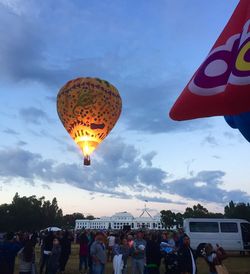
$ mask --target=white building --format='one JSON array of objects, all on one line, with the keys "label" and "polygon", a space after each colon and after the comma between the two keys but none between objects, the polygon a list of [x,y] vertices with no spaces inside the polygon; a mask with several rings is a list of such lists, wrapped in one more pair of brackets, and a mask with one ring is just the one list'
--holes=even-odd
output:
[{"label": "white building", "polygon": [[[139,217],[133,217],[133,215],[127,212],[121,212],[117,213],[110,217],[103,217],[96,219],[92,220],[80,219],[75,221],[75,228],[76,230],[83,229],[103,229],[120,230],[124,228],[125,226],[129,226],[131,230],[146,229],[160,230],[164,228],[162,226],[160,214],[157,215],[153,217],[150,215],[146,208],[145,208],[142,213]],[[146,212],[147,216],[145,217],[143,216]]]}]

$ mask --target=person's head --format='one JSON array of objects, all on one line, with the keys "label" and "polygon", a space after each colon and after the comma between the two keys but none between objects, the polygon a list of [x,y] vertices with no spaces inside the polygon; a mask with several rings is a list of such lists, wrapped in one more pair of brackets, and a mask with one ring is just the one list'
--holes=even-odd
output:
[{"label": "person's head", "polygon": [[168,239],[168,235],[165,231],[163,234],[162,232],[162,240],[167,240]]},{"label": "person's head", "polygon": [[53,236],[59,239],[62,238],[63,234],[63,232],[61,231],[55,231],[53,234]]},{"label": "person's head", "polygon": [[132,241],[133,240],[133,236],[132,235],[128,235],[127,238],[128,241]]},{"label": "person's head", "polygon": [[152,240],[155,242],[160,242],[159,234],[157,233],[153,233]]},{"label": "person's head", "polygon": [[138,231],[137,234],[137,239],[143,239],[143,232],[142,231]]},{"label": "person's head", "polygon": [[6,240],[9,241],[13,241],[15,236],[16,235],[12,232],[8,232],[5,237]]},{"label": "person's head", "polygon": [[168,239],[173,239],[173,234],[174,233],[170,232],[168,234]]},{"label": "person's head", "polygon": [[26,242],[24,246],[23,253],[23,257],[24,261],[29,262],[31,262],[33,258],[34,249],[33,242],[30,240]]},{"label": "person's head", "polygon": [[175,232],[173,232],[173,237],[174,241],[177,241],[179,238],[178,234]]},{"label": "person's head", "polygon": [[104,234],[102,232],[98,232],[95,237],[95,240],[99,242],[102,242],[103,244],[104,240]]},{"label": "person's head", "polygon": [[190,245],[190,240],[189,236],[185,234],[183,240],[183,245],[187,247],[191,246]]},{"label": "person's head", "polygon": [[207,243],[205,246],[205,249],[204,249],[207,256],[211,254],[213,251],[213,247],[211,243]]},{"label": "person's head", "polygon": [[58,246],[60,243],[59,244],[59,239],[58,238],[54,238],[53,240],[53,244],[54,246]]},{"label": "person's head", "polygon": [[122,243],[123,246],[127,246],[128,244],[128,240],[125,238],[123,238]]},{"label": "person's head", "polygon": [[115,244],[118,244],[119,246],[120,242],[121,242],[119,237],[117,235],[115,238]]},{"label": "person's head", "polygon": [[49,238],[53,238],[54,236],[54,232],[53,231],[49,231],[47,234],[48,239]]},{"label": "person's head", "polygon": [[67,229],[65,232],[64,230],[63,237],[64,238],[68,239],[69,237],[69,231]]},{"label": "person's head", "polygon": [[82,232],[79,238],[80,245],[81,244],[85,244],[83,243],[87,244],[88,243],[88,239],[87,234],[84,230],[84,232]]},{"label": "person's head", "polygon": [[184,232],[183,228],[179,228],[178,231],[178,233],[180,236],[184,234]]}]

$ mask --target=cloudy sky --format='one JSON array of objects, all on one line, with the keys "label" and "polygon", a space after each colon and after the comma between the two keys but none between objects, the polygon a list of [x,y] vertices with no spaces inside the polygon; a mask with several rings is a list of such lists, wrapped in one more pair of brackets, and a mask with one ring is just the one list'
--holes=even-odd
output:
[{"label": "cloudy sky", "polygon": [[[56,196],[65,213],[80,212],[93,214],[99,216],[126,210],[138,216],[145,200],[153,211],[167,209],[183,211],[187,206],[200,202],[212,210],[221,211],[226,203],[231,200],[244,202],[249,201],[250,195],[249,143],[235,130],[228,127],[222,117],[217,117],[184,122],[175,122],[170,120],[168,113],[173,103],[207,54],[223,28],[237,4],[237,0],[218,1],[182,0],[101,0],[46,0],[42,1],[28,0],[0,0],[0,94],[1,98],[0,119],[0,203],[10,202],[15,194],[44,196],[49,199]],[[56,96],[59,89],[69,80],[80,76],[91,76],[106,79],[119,89],[123,102],[123,110],[119,121],[111,133],[93,155],[91,167],[82,167],[81,154],[59,121],[56,110]]]}]

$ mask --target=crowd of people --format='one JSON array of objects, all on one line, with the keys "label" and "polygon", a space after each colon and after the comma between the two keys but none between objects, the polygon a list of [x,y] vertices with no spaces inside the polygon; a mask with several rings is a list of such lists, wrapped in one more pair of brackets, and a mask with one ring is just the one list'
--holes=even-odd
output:
[{"label": "crowd of people", "polygon": [[[104,274],[107,263],[112,263],[113,270],[113,274],[159,274],[161,265],[164,264],[164,268],[165,274],[196,274],[197,270],[196,261],[197,255],[203,256],[208,265],[208,273],[213,274],[219,273],[217,266],[221,266],[223,261],[226,257],[224,250],[218,246],[214,247],[209,243],[205,245],[203,249],[199,250],[199,254],[195,253],[190,246],[190,239],[181,229],[177,232],[145,232],[141,231],[133,232],[108,232],[80,231],[74,235],[66,231],[28,234],[29,233],[19,234],[7,233],[4,241],[0,243],[0,274],[14,274],[14,269],[16,256],[18,257],[19,274],[49,274],[64,273],[69,258],[71,253],[71,245],[74,240],[79,245],[79,273]],[[40,258],[35,258],[35,247],[38,243],[40,247]],[[128,269],[128,260],[131,260],[131,268]],[[36,269],[36,261],[39,262],[39,269]]]}]

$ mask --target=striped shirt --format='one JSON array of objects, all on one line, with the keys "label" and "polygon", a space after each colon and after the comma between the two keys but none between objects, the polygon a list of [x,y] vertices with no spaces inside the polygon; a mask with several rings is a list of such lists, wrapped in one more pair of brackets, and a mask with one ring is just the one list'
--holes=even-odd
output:
[{"label": "striped shirt", "polygon": [[23,248],[18,252],[19,264],[19,272],[28,272],[32,270],[32,267],[33,259],[29,262],[25,261],[23,254]]}]

